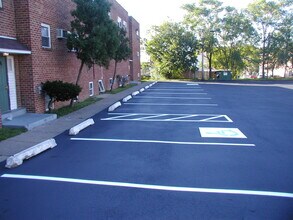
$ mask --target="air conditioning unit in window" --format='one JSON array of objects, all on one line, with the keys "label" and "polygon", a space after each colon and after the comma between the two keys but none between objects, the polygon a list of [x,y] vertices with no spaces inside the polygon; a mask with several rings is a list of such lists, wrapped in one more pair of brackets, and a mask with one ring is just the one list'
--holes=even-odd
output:
[{"label": "air conditioning unit in window", "polygon": [[67,37],[68,32],[66,30],[62,29],[57,29],[57,38],[60,39],[66,39]]}]

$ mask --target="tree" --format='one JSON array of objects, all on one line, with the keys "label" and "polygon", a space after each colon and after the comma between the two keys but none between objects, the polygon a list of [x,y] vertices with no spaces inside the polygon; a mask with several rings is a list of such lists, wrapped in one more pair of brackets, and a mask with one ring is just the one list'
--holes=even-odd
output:
[{"label": "tree", "polygon": [[178,78],[182,77],[182,74],[189,71],[195,71],[197,63],[197,58],[196,54],[198,46],[197,41],[193,33],[185,29],[182,24],[176,23],[166,22],[159,26],[154,26],[151,30],[151,39],[146,42],[146,51],[150,56],[155,68],[156,68],[158,73],[161,74],[167,78]]},{"label": "tree", "polygon": [[257,40],[256,36],[256,32],[247,16],[242,12],[237,11],[234,7],[225,7],[223,16],[219,21],[218,27],[221,30],[218,35],[218,39],[219,45],[215,52],[216,59],[213,59],[214,65],[221,69],[232,70],[233,76],[236,77],[246,68],[246,64],[245,59],[249,54],[244,53],[245,51],[248,52],[247,50],[243,50],[244,47],[255,44]]},{"label": "tree", "polygon": [[293,14],[292,10],[286,10],[289,8],[290,2],[291,1],[291,9],[292,7],[292,0],[288,0],[283,2],[281,2],[282,10],[282,21],[279,26],[278,29],[278,33],[274,34],[277,39],[278,45],[276,53],[277,59],[277,65],[280,66],[285,66],[285,75],[289,73],[290,69],[292,72],[293,66],[293,18]]},{"label": "tree", "polygon": [[95,64],[108,67],[110,61],[114,56],[117,49],[118,42],[118,27],[114,21],[110,18],[108,14],[110,11],[110,3],[106,0],[73,0],[76,4],[76,9],[71,12],[74,19],[71,23],[71,34],[69,34],[67,41],[67,46],[69,50],[75,50],[77,58],[81,60],[81,63],[77,77],[76,85],[78,85],[84,65],[88,66],[89,69]]},{"label": "tree", "polygon": [[[118,38],[119,42],[115,52],[114,59],[115,62],[114,69],[113,79],[115,79],[117,70],[117,63],[121,62],[128,59],[131,53],[131,50],[129,46],[129,40],[126,36],[127,32],[126,32],[125,28],[119,28],[118,34]],[[112,82],[110,91],[112,91],[113,85],[114,83],[113,84]],[[112,81],[114,82],[114,80]]]},{"label": "tree", "polygon": [[199,0],[198,3],[186,4],[182,7],[187,11],[187,13],[184,19],[184,23],[196,34],[201,41],[202,47],[203,52],[205,52],[208,59],[209,67],[209,72],[211,75],[212,65],[212,60],[215,48],[217,41],[216,34],[219,30],[218,24],[220,23],[220,15],[223,10],[222,2],[215,0]]},{"label": "tree", "polygon": [[280,22],[281,16],[281,5],[276,2],[272,1],[262,0],[257,0],[252,3],[248,5],[247,11],[251,18],[254,22],[259,32],[260,37],[261,41],[262,67],[262,76],[264,79],[265,75],[265,67],[270,55],[270,51],[269,49],[271,41],[270,42],[272,34],[273,35],[277,28]]},{"label": "tree", "polygon": [[51,112],[54,102],[67,101],[71,99],[73,99],[77,97],[81,91],[82,90],[80,86],[72,84],[73,83],[68,83],[61,81],[46,81],[43,85],[42,91],[43,90],[50,98],[50,102],[49,100],[48,106],[49,112]]}]

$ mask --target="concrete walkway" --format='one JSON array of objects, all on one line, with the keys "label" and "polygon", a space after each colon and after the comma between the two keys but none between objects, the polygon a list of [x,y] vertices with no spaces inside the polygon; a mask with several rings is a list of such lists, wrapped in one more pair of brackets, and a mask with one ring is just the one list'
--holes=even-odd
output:
[{"label": "concrete walkway", "polygon": [[91,105],[65,116],[41,126],[40,126],[18,136],[0,142],[0,162],[5,161],[8,157],[37,144],[44,141],[54,137],[58,135],[89,118],[102,111],[110,106],[114,103],[122,99],[133,92],[138,90],[151,83],[147,82],[146,83],[142,83],[129,89],[124,91],[117,94],[105,94],[98,96],[104,99]]}]

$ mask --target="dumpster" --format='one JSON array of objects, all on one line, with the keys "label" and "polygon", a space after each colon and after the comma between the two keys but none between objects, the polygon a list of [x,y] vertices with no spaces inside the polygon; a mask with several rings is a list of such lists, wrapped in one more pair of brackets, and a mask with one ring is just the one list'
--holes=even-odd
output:
[{"label": "dumpster", "polygon": [[232,72],[230,71],[217,71],[215,72],[217,80],[232,80]]}]

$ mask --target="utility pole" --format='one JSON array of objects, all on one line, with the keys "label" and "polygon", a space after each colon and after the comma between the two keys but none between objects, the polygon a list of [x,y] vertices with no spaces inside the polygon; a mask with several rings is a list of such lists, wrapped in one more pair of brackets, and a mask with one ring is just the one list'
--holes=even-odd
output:
[{"label": "utility pole", "polygon": [[202,43],[202,81],[204,81],[204,53],[203,48],[204,50],[204,46]]}]

